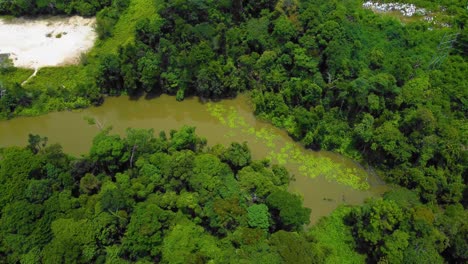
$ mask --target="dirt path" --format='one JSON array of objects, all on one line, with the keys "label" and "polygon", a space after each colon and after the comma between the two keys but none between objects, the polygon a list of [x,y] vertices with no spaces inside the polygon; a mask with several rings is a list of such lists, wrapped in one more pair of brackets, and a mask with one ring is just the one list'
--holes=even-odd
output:
[{"label": "dirt path", "polygon": [[36,76],[39,69],[40,68],[35,68],[35,69],[32,75],[27,78],[26,80],[21,83],[21,86],[23,86],[31,79],[35,76]]}]

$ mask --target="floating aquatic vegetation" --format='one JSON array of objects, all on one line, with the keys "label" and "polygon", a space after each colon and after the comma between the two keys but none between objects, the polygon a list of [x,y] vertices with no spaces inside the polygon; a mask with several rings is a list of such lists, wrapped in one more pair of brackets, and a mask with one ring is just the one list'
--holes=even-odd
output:
[{"label": "floating aquatic vegetation", "polygon": [[276,146],[274,142],[277,138],[277,137],[271,129],[260,128],[262,129],[255,131],[255,134],[256,138],[260,140],[266,145],[270,148],[275,148],[275,146]]},{"label": "floating aquatic vegetation", "polygon": [[226,112],[226,109],[221,105],[217,104],[207,103],[207,108],[210,115],[214,117],[224,125],[226,125],[226,121],[224,117]]},{"label": "floating aquatic vegetation", "polygon": [[[236,132],[255,137],[256,142],[263,144],[268,148],[268,153],[267,158],[272,162],[281,165],[290,164],[297,167],[299,172],[311,178],[322,176],[329,180],[338,182],[356,189],[368,189],[370,186],[366,180],[366,176],[364,172],[360,172],[355,168],[348,168],[341,164],[335,162],[331,159],[327,157],[318,157],[313,155],[302,147],[299,143],[293,143],[289,142],[281,144],[280,138],[273,129],[264,127],[257,129],[247,123],[234,107],[227,108],[219,104],[207,103],[207,109],[211,116],[215,117],[220,123],[232,129],[237,129],[229,132],[226,136],[234,136]],[[281,147],[276,143],[284,145]]]},{"label": "floating aquatic vegetation", "polygon": [[227,138],[231,138],[235,137],[236,133],[233,131],[229,131],[228,133],[223,136]]}]

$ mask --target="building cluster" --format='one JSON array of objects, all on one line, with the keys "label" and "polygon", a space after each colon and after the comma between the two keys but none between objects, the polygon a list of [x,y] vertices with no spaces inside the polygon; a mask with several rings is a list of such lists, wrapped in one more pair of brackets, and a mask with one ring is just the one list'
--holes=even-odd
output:
[{"label": "building cluster", "polygon": [[427,11],[423,8],[417,8],[414,4],[396,3],[381,3],[369,1],[368,1],[363,4],[364,9],[365,8],[371,9],[378,12],[382,12],[397,11],[401,13],[404,16],[410,17],[416,14],[421,15],[425,15]]}]

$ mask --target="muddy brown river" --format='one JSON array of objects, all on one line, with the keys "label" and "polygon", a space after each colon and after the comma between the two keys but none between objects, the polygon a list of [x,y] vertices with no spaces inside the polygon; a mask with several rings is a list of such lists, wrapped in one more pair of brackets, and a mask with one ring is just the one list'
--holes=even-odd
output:
[{"label": "muddy brown river", "polygon": [[18,145],[22,146],[26,145],[29,133],[47,136],[49,143],[61,143],[65,152],[78,155],[87,153],[93,138],[100,129],[95,125],[90,125],[85,119],[91,117],[103,126],[113,126],[113,133],[124,135],[126,128],[153,128],[156,134],[163,130],[177,129],[184,125],[195,126],[198,135],[207,138],[209,146],[220,143],[226,145],[234,141],[242,142],[247,141],[255,159],[269,158],[274,163],[283,164],[296,179],[290,184],[290,191],[298,193],[303,197],[305,206],[312,209],[311,223],[315,223],[320,217],[327,215],[340,204],[359,204],[369,197],[381,195],[388,187],[375,176],[369,174],[353,161],[331,152],[306,150],[298,143],[293,141],[286,132],[255,118],[247,96],[243,94],[234,99],[217,102],[203,103],[197,98],[191,98],[178,103],[174,97],[163,95],[150,100],[145,99],[133,100],[123,96],[108,98],[102,106],[85,109],[80,111],[58,112],[36,117],[22,117],[7,121],[0,121],[0,147]]}]

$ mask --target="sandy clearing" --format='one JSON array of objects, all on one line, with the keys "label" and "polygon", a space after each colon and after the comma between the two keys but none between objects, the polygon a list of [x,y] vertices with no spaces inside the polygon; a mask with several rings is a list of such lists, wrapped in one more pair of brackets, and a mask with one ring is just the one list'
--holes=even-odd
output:
[{"label": "sandy clearing", "polygon": [[79,62],[80,54],[87,51],[93,46],[97,36],[94,30],[95,18],[84,18],[76,16],[66,18],[28,19],[21,18],[9,20],[0,19],[0,53],[10,53],[10,57],[16,67],[31,68],[35,69],[46,66],[56,66],[66,64],[73,64]]}]

